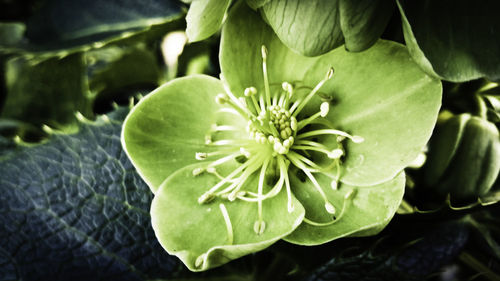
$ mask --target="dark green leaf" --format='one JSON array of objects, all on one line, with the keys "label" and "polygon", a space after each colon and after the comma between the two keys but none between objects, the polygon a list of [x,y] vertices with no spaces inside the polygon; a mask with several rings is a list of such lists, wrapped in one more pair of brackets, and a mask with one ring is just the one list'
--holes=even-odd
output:
[{"label": "dark green leaf", "polygon": [[[273,0],[267,2],[261,7],[263,16],[285,45],[301,54],[308,56],[315,56],[323,54],[343,44],[345,39],[346,49],[350,51],[362,51],[370,47],[377,41],[384,30],[394,10],[394,3],[389,0],[366,0],[360,1],[338,0],[312,0],[308,1],[292,0]],[[247,1],[253,9],[264,3],[254,4],[260,1]]]},{"label": "dark green leaf", "polygon": [[80,0],[67,1],[63,0],[50,0],[46,1],[37,1],[37,11],[25,23],[26,32],[24,40],[13,46],[0,45],[0,50],[9,51],[17,50],[38,51],[67,52],[71,49],[89,46],[95,42],[101,45],[113,40],[125,37],[129,37],[138,32],[146,30],[153,26],[167,23],[182,16],[182,4],[175,0],[149,0],[145,1],[131,0],[90,1]]},{"label": "dark green leaf", "polygon": [[61,128],[75,123],[75,112],[79,111],[89,117],[92,113],[92,98],[88,94],[87,84],[84,76],[85,66],[81,54],[74,54],[63,58],[54,58],[38,62],[21,57],[16,57],[8,61],[6,67],[6,75],[7,97],[1,113],[1,117],[16,119],[38,125],[46,124],[52,127]]},{"label": "dark green leaf", "polygon": [[351,52],[362,51],[370,47],[379,39],[393,13],[395,5],[392,0],[360,0],[356,1],[348,0],[340,0],[339,3],[340,16],[341,18],[340,23],[345,42],[345,48]]},{"label": "dark green leaf", "polygon": [[110,46],[85,53],[85,59],[88,65],[88,77],[89,89],[96,97],[98,106],[103,101],[115,100],[118,98],[124,99],[126,94],[136,94],[137,90],[145,88],[147,89],[156,88],[159,83],[161,75],[160,67],[157,55],[144,44],[132,44],[120,46]]},{"label": "dark green leaf", "polygon": [[500,2],[493,0],[475,2],[464,0],[444,0],[440,1],[428,0],[397,0],[402,17],[405,39],[414,60],[427,72],[443,79],[455,82],[466,81],[482,77],[486,77],[491,80],[500,80],[500,38],[496,35],[500,33],[500,22],[498,18],[498,12],[500,8]]},{"label": "dark green leaf", "polygon": [[440,270],[442,266],[447,264],[458,255],[469,238],[469,229],[465,223],[452,221],[438,224],[418,223],[411,225],[399,225],[395,231],[390,232],[374,244],[361,248],[358,240],[351,240],[351,246],[344,250],[333,252],[333,258],[318,268],[305,280],[312,281],[343,280],[343,281],[402,280],[408,281],[413,280],[424,280],[426,276]]},{"label": "dark green leaf", "polygon": [[339,0],[313,0],[309,1],[293,0],[272,0],[262,7],[263,16],[284,44],[290,48],[306,56],[314,56],[323,54],[339,46],[343,43],[343,38],[340,26],[340,16],[338,8],[338,4]]},{"label": "dark green leaf", "polygon": [[[96,123],[88,121],[79,125],[79,133],[72,135],[54,134],[45,144],[28,147],[20,145],[14,150],[0,143],[0,169],[2,174],[0,181],[0,279],[5,280],[144,280],[156,278],[170,278],[180,269],[178,260],[167,255],[158,243],[151,227],[149,212],[152,196],[147,186],[140,178],[122,150],[120,142],[121,121],[129,109],[122,108],[105,118],[100,118]],[[9,153],[3,154],[4,149],[9,149]]]}]

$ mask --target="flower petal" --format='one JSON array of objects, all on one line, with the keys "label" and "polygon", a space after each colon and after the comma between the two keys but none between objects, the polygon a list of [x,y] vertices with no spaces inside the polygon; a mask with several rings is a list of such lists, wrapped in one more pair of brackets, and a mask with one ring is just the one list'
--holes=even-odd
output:
[{"label": "flower petal", "polygon": [[283,81],[293,82],[292,81],[302,80],[306,71],[317,59],[304,57],[294,52],[282,43],[267,24],[263,22],[259,14],[251,9],[243,3],[237,3],[231,10],[222,31],[220,52],[219,56],[222,74],[234,94],[242,96],[245,88],[253,86],[259,91],[263,91],[263,84],[262,59],[261,46],[265,45],[268,51],[268,66],[269,80],[271,84],[276,83],[279,87]]},{"label": "flower petal", "polygon": [[[171,254],[178,256],[191,271],[201,271],[221,265],[244,255],[264,249],[293,231],[302,221],[304,214],[304,209],[296,199],[292,197],[295,208],[290,214],[287,210],[287,199],[286,192],[281,192],[276,196],[263,201],[263,219],[266,224],[265,229],[261,235],[256,234],[254,230],[254,223],[258,219],[257,208],[257,203],[249,203],[238,199],[232,202],[215,198],[211,203],[197,204],[198,197],[220,180],[207,172],[193,177],[193,170],[204,165],[199,164],[186,167],[177,171],[162,184],[156,194],[151,207],[152,224],[161,245]],[[232,238],[228,233],[227,226],[220,204],[223,203],[229,219],[232,232]],[[247,181],[244,188],[252,190],[251,186],[257,186],[257,177],[255,176]],[[233,163],[233,169],[238,164]]]},{"label": "flower petal", "polygon": [[[336,192],[330,188],[330,178],[318,174],[317,179],[332,204],[336,207],[335,223],[325,226],[315,226],[304,222],[291,234],[283,239],[289,242],[302,245],[319,245],[338,238],[349,236],[361,236],[374,235],[383,229],[389,222],[398,208],[403,196],[405,185],[405,174],[401,173],[393,179],[387,182],[373,186],[358,187],[343,184]],[[307,219],[319,222],[325,222],[332,221],[332,216],[326,212],[322,204],[318,204],[322,199],[309,181],[301,182],[296,176],[292,176],[291,181],[294,188],[294,193],[305,209]],[[349,200],[345,197],[350,193]]]},{"label": "flower petal", "polygon": [[148,184],[154,193],[161,183],[172,173],[178,169],[190,164],[196,163],[195,152],[210,150],[204,143],[205,137],[211,126],[216,120],[216,112],[219,107],[215,102],[215,96],[225,91],[220,80],[207,76],[197,75],[174,80],[160,87],[142,99],[132,110],[125,121],[122,133],[122,142],[124,149],[142,177]]},{"label": "flower petal", "polygon": [[339,48],[321,57],[305,76],[305,84],[313,84],[324,77],[324,73],[330,66],[335,69],[334,77],[321,88],[322,92],[332,96],[334,103],[327,117],[333,127],[364,138],[364,142],[360,143],[347,142],[346,154],[341,181],[350,185],[363,186],[382,183],[394,177],[417,157],[429,139],[436,121],[441,102],[441,82],[427,75],[411,60],[405,47],[397,43],[386,41],[380,41],[371,48],[361,53],[351,53]]}]

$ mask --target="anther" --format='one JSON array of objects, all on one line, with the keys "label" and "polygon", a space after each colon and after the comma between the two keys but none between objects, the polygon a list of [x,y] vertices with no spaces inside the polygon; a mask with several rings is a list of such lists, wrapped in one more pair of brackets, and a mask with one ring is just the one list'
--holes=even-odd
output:
[{"label": "anther", "polygon": [[255,87],[248,87],[250,88],[246,88],[244,91],[244,95],[247,97],[249,97],[254,95],[258,92],[257,91]]},{"label": "anther", "polygon": [[351,140],[355,143],[360,143],[364,142],[364,138],[360,136],[352,136]]},{"label": "anther", "polygon": [[285,82],[282,83],[282,89],[287,92],[289,93],[292,92],[292,85],[289,83],[285,81]]},{"label": "anther", "polygon": [[256,221],[255,220],[254,226],[254,230],[256,234],[261,235],[265,230],[266,225],[264,221],[260,220]]},{"label": "anther", "polygon": [[195,267],[198,268],[202,267],[203,263],[204,264],[206,256],[207,256],[206,253],[203,254],[197,257],[197,259],[195,261]]},{"label": "anther", "polygon": [[221,93],[219,95],[218,93],[215,99],[216,103],[220,105],[227,103],[229,100],[229,96],[228,98],[227,94]]},{"label": "anther", "polygon": [[329,79],[327,80],[331,79],[334,73],[334,69],[332,68],[331,67],[327,73],[326,78],[327,79]]},{"label": "anther", "polygon": [[342,149],[337,148],[337,149],[332,150],[327,156],[331,159],[339,159],[344,153]]},{"label": "anther", "polygon": [[329,103],[327,102],[323,102],[320,107],[320,116],[322,117],[326,117],[329,111]]},{"label": "anther", "polygon": [[267,59],[267,54],[268,52],[266,47],[264,46],[266,45],[262,45],[261,48],[261,54],[263,59]]},{"label": "anther", "polygon": [[336,213],[335,207],[329,202],[325,202],[325,206],[324,206],[327,212],[333,215]]},{"label": "anther", "polygon": [[194,175],[192,176],[197,176],[201,174],[206,170],[203,168],[197,167],[199,168],[195,168],[192,173]]},{"label": "anther", "polygon": [[344,195],[344,199],[347,200],[352,199],[354,196],[355,195],[355,191],[351,189],[352,190],[350,190]]},{"label": "anther", "polygon": [[196,152],[195,156],[196,160],[205,160],[208,156],[208,154],[204,152]]},{"label": "anther", "polygon": [[338,184],[337,180],[333,180],[331,183],[331,187],[333,190],[337,190],[338,188]]},{"label": "anther", "polygon": [[215,195],[211,193],[207,192],[208,193],[205,193],[198,198],[198,202],[199,204],[203,204],[207,203],[211,201],[215,198]]},{"label": "anther", "polygon": [[298,126],[297,121],[295,117],[291,116],[290,119],[290,128],[294,131],[296,131]]}]

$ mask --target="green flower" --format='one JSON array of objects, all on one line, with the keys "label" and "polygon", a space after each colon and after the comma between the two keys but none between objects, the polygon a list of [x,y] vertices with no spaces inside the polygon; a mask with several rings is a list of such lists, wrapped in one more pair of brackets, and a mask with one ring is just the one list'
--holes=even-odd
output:
[{"label": "green flower", "polygon": [[257,14],[244,5],[238,4],[232,9],[222,32],[220,59],[222,73],[221,80],[201,75],[179,78],[164,85],[141,100],[125,121],[122,138],[124,147],[133,164],[155,194],[151,210],[153,228],[162,246],[171,254],[176,255],[193,271],[205,270],[267,247],[280,239],[303,245],[318,245],[341,237],[377,234],[392,218],[403,196],[405,181],[403,170],[418,154],[429,138],[437,117],[441,98],[441,82],[426,75],[412,62],[403,46],[382,40],[365,52],[354,54],[340,48],[321,56],[312,58],[299,55],[284,46]]}]

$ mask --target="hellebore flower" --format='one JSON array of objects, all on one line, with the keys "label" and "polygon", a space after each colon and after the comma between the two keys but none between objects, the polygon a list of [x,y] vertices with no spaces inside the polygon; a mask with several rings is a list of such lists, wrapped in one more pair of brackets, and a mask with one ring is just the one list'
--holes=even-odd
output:
[{"label": "hellebore flower", "polygon": [[343,236],[360,236],[377,234],[389,222],[398,207],[404,192],[405,179],[403,169],[416,157],[428,140],[437,118],[441,97],[441,83],[421,71],[410,59],[405,48],[396,43],[381,40],[366,52],[353,54],[340,48],[321,56],[312,58],[299,55],[284,46],[257,14],[245,5],[237,4],[231,11],[222,32],[220,52],[221,80],[202,75],[197,75],[176,79],[162,86],[141,100],[126,119],[122,135],[123,145],[132,162],[155,194],[151,209],[152,224],[159,242],[169,253],[177,256],[193,271],[205,270],[267,247],[280,239],[303,245],[318,245]]}]

